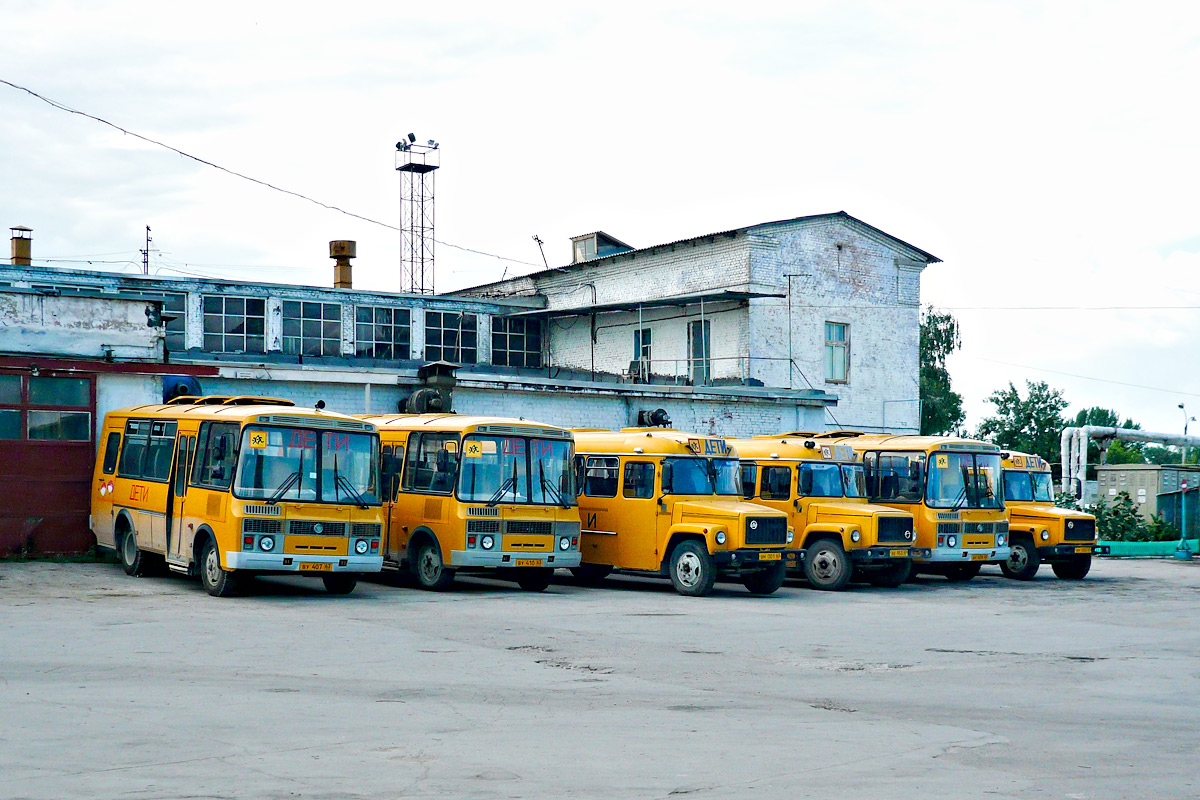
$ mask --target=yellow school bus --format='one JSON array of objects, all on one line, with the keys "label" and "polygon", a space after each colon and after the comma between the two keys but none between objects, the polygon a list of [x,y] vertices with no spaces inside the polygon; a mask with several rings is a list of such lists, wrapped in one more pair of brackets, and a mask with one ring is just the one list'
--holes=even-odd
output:
[{"label": "yellow school bus", "polygon": [[787,559],[797,554],[784,551],[793,538],[784,513],[741,500],[737,452],[724,439],[659,428],[629,428],[618,431],[575,430],[580,478],[580,513],[583,520],[583,563],[573,573],[586,583],[599,582],[615,569],[643,574],[669,576],[678,593],[697,597],[710,593],[718,576],[741,581],[751,593],[770,594],[777,590],[785,580]]},{"label": "yellow school bus", "polygon": [[1000,566],[1006,576],[1019,580],[1033,580],[1042,562],[1049,563],[1058,578],[1068,580],[1080,580],[1089,573],[1093,554],[1105,554],[1111,549],[1097,544],[1095,516],[1078,511],[1056,507],[1050,464],[1039,456],[1016,452],[1002,453],[1004,498],[1010,525],[1010,556]]},{"label": "yellow school bus", "polygon": [[269,397],[180,397],[170,402],[124,408],[106,414],[95,466],[90,522],[100,548],[115,549],[126,572],[134,577],[161,568],[199,577],[206,590],[215,597],[233,595],[242,577],[274,573],[320,576],[328,592],[345,595],[355,588],[357,574],[380,571],[381,515],[378,468],[379,437],[373,424]]},{"label": "yellow school bus", "polygon": [[866,482],[862,465],[851,446],[818,443],[811,432],[795,432],[776,436],[763,436],[729,440],[740,456],[743,498],[787,513],[795,534],[793,545],[799,552],[802,571],[811,588],[825,590],[842,590],[855,576],[877,586],[898,587],[909,577],[913,556],[925,552],[915,546],[914,516],[891,507],[869,504],[866,498]]},{"label": "yellow school bus", "polygon": [[987,442],[949,437],[923,436],[866,435],[850,431],[836,431],[818,435],[817,443],[850,445],[863,459],[869,501],[911,512],[916,522],[916,544],[923,552],[914,558],[913,571],[943,575],[953,581],[966,581],[976,576],[983,564],[1005,562],[1009,555],[1008,537],[1009,527],[1002,498],[1000,448]]},{"label": "yellow school bus", "polygon": [[369,415],[358,417],[378,426],[382,439],[387,530],[383,554],[386,568],[411,571],[422,588],[438,591],[450,588],[457,571],[489,573],[513,580],[524,590],[543,591],[549,584],[555,568],[580,565],[579,535],[580,525],[574,481],[572,436],[567,430],[524,420],[447,414]]}]

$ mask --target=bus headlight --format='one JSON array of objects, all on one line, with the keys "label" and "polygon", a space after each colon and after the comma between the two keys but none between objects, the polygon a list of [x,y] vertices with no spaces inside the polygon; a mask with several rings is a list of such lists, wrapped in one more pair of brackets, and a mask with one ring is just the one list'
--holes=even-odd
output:
[{"label": "bus headlight", "polygon": [[946,542],[947,546],[951,548],[956,548],[958,544],[957,536],[953,535],[947,536]]},{"label": "bus headlight", "polygon": [[1005,546],[1007,539],[1006,534],[997,534],[996,539],[996,546],[1001,547]]},{"label": "bus headlight", "polygon": [[1040,537],[1043,541],[1047,541],[1050,537],[1048,530],[1041,530]]},{"label": "bus headlight", "polygon": [[856,543],[861,540],[861,535],[859,531],[856,530],[851,533],[851,541]]},{"label": "bus headlight", "polygon": [[794,540],[794,534],[793,530],[789,528],[786,535],[786,543],[791,544]]},{"label": "bus headlight", "polygon": [[560,550],[565,551],[570,549],[571,545],[571,541],[569,537],[564,536],[560,538],[559,542],[559,546]]},{"label": "bus headlight", "polygon": [[275,545],[274,539],[269,536],[265,536],[259,539],[259,546],[262,551],[267,552],[272,551]]},{"label": "bus headlight", "polygon": [[355,546],[355,552],[360,555],[365,555],[369,549],[369,545],[367,541],[361,539],[356,541]]},{"label": "bus headlight", "polygon": [[493,536],[489,535],[484,535],[480,540],[480,544],[483,550],[491,550],[494,545],[494,540]]},{"label": "bus headlight", "polygon": [[715,539],[718,545],[722,545],[726,543],[727,537],[725,531],[718,531],[715,536]]}]

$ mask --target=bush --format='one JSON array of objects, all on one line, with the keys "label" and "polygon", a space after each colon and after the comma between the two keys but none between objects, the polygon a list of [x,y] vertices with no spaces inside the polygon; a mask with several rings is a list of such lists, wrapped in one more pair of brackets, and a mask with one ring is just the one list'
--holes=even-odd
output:
[{"label": "bush", "polygon": [[1100,500],[1089,512],[1096,516],[1098,537],[1107,541],[1123,541],[1136,542],[1177,540],[1181,537],[1179,529],[1158,517],[1148,522],[1139,514],[1131,497],[1126,492],[1120,492],[1113,501]]}]

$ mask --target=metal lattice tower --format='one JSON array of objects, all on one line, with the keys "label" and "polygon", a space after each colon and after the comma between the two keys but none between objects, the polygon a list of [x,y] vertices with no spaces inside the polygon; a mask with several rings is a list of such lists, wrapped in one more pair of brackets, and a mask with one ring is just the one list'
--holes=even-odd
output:
[{"label": "metal lattice tower", "polygon": [[406,138],[397,143],[396,168],[401,178],[400,196],[401,260],[401,291],[419,294],[435,294],[434,254],[434,229],[435,173],[439,166],[439,144],[431,139],[426,146],[416,144],[414,135],[410,133]]}]

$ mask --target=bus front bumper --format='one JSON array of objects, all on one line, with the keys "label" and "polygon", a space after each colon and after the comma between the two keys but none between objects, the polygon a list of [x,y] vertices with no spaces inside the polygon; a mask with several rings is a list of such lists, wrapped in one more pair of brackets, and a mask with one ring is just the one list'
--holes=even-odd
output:
[{"label": "bus front bumper", "polygon": [[718,550],[712,553],[713,562],[718,569],[724,571],[752,571],[782,563],[791,568],[795,567],[797,560],[796,550],[743,548],[735,550]]},{"label": "bus front bumper", "polygon": [[244,551],[225,551],[225,568],[232,570],[247,570],[269,572],[300,572],[317,575],[329,573],[365,573],[380,572],[383,564],[382,556],[335,555],[331,556],[301,555]]},{"label": "bus front bumper", "polygon": [[860,567],[887,567],[896,562],[917,558],[930,553],[928,549],[903,546],[892,547],[882,546],[874,546],[851,549],[847,553],[854,565]]},{"label": "bus front bumper", "polygon": [[958,563],[999,563],[1008,559],[1010,552],[1010,546],[978,549],[946,548],[928,548],[923,551],[929,555],[913,558],[917,563],[935,563],[939,564]]},{"label": "bus front bumper", "polygon": [[550,552],[523,553],[494,551],[464,550],[450,552],[450,566],[456,568],[505,568],[528,567],[568,568],[577,567],[581,564],[581,552],[577,550]]},{"label": "bus front bumper", "polygon": [[1065,544],[1037,548],[1041,560],[1048,563],[1059,561],[1069,560],[1079,555],[1107,555],[1111,553],[1111,548],[1107,545],[1099,545],[1092,543],[1080,543],[1076,544]]}]

